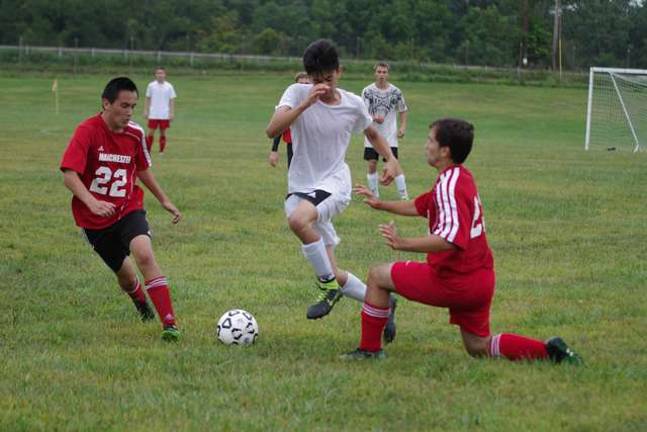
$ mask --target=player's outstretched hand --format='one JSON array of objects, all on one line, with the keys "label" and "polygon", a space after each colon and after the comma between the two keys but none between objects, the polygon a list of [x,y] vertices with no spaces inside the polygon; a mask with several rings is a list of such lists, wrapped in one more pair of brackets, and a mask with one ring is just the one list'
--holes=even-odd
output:
[{"label": "player's outstretched hand", "polygon": [[388,185],[394,180],[396,176],[400,175],[402,172],[400,165],[397,159],[393,157],[385,163],[383,172],[380,178],[380,183],[383,185]]},{"label": "player's outstretched hand", "polygon": [[173,224],[177,224],[182,218],[182,216],[180,212],[171,201],[166,201],[161,203],[161,204],[165,210],[166,210],[173,215],[172,222]]},{"label": "player's outstretched hand", "polygon": [[394,222],[392,221],[387,224],[380,224],[379,229],[380,233],[385,240],[387,245],[393,249],[397,251],[400,247],[401,240],[398,234],[397,235],[397,230]]},{"label": "player's outstretched hand", "polygon": [[375,209],[379,209],[381,202],[373,193],[369,188],[364,185],[360,184],[356,184],[354,188],[353,187],[353,192],[357,194],[364,197],[364,202],[371,207]]},{"label": "player's outstretched hand", "polygon": [[401,127],[398,131],[397,137],[400,139],[404,138],[405,134],[405,130],[402,128]]},{"label": "player's outstretched hand", "polygon": [[271,151],[268,157],[268,162],[272,167],[276,167],[278,163],[279,159],[279,157],[278,152],[274,151]]},{"label": "player's outstretched hand", "polygon": [[92,213],[99,216],[105,217],[109,217],[115,214],[116,210],[115,204],[109,202],[97,200],[96,199],[88,206]]}]

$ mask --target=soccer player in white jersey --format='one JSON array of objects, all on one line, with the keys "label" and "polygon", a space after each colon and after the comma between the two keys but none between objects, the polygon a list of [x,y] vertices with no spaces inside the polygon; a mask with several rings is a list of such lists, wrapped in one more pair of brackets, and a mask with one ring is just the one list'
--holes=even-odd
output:
[{"label": "soccer player in white jersey", "polygon": [[[362,98],[367,107],[376,128],[387,141],[394,156],[398,159],[398,140],[404,137],[406,130],[408,109],[402,91],[388,81],[390,66],[385,62],[379,62],[374,66],[375,76],[375,82],[364,88],[362,92]],[[375,196],[379,197],[377,166],[379,156],[368,139],[365,140],[364,158],[367,162],[367,177],[368,185]],[[396,186],[402,200],[408,200],[408,194],[404,174],[400,174],[395,179]],[[399,117],[400,128],[398,128],[398,121]]]},{"label": "soccer player in white jersey", "polygon": [[[317,302],[307,309],[307,319],[317,319],[326,316],[343,294],[363,303],[366,291],[366,285],[352,274],[338,268],[333,251],[340,240],[331,221],[347,207],[351,199],[351,176],[345,157],[352,133],[364,133],[376,149],[386,160],[381,182],[388,184],[401,172],[399,164],[384,139],[372,124],[372,120],[361,98],[336,86],[341,74],[336,48],[328,40],[319,40],[312,43],[305,51],[303,61],[306,72],[310,75],[312,84],[293,84],[286,89],[266,130],[268,137],[273,137],[290,126],[292,134],[294,155],[288,173],[288,195],[284,205],[289,227],[302,243],[302,252],[314,269],[321,294]],[[387,334],[388,328],[384,334],[385,340],[393,339]]]},{"label": "soccer player in white jersey", "polygon": [[148,121],[148,129],[146,139],[149,152],[151,151],[154,140],[155,131],[159,126],[160,132],[159,142],[160,150],[160,154],[164,153],[166,145],[166,131],[170,126],[171,121],[174,119],[175,103],[176,93],[172,84],[166,81],[166,70],[162,67],[158,67],[155,71],[155,80],[149,83],[147,87],[144,108],[144,116]]}]

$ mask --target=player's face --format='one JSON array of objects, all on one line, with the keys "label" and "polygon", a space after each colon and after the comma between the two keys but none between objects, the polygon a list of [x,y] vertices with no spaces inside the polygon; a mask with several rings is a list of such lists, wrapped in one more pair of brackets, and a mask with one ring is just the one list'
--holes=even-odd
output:
[{"label": "player's face", "polygon": [[437,167],[439,162],[441,159],[441,148],[436,138],[436,132],[435,128],[430,129],[428,134],[425,148],[426,154],[427,162],[430,166]]},{"label": "player's face", "polygon": [[325,84],[329,86],[329,90],[327,94],[323,95],[327,98],[334,97],[334,93],[336,88],[337,81],[341,75],[341,69],[335,69],[337,70],[322,72],[323,73],[314,74],[310,77],[312,84],[316,85],[319,84]]},{"label": "player's face", "polygon": [[376,82],[382,84],[386,82],[388,80],[389,76],[389,72],[388,68],[382,66],[378,66],[375,71],[375,76]]},{"label": "player's face", "polygon": [[160,83],[162,83],[164,82],[166,78],[166,74],[165,70],[161,69],[157,69],[155,72],[155,76],[156,80]]},{"label": "player's face", "polygon": [[104,110],[102,114],[108,125],[113,130],[120,130],[126,127],[128,123],[132,118],[135,107],[138,100],[138,96],[136,92],[123,90],[118,93],[118,96],[112,104],[106,99],[103,100],[103,106]]}]

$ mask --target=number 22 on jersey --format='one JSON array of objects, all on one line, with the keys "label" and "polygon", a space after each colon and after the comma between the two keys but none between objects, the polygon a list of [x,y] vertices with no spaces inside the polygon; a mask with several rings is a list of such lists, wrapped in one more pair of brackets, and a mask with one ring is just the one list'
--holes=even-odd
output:
[{"label": "number 22 on jersey", "polygon": [[481,204],[479,196],[475,194],[474,199],[474,214],[471,228],[470,233],[470,238],[472,239],[478,237],[483,234],[484,228],[484,222],[482,217],[481,208]]},{"label": "number 22 on jersey", "polygon": [[[126,188],[124,187],[127,183],[127,169],[118,169],[113,172],[109,167],[101,166],[95,172],[96,176],[92,182],[89,189],[92,192],[113,197],[125,197],[126,193]],[[109,188],[108,186],[112,180],[112,183]]]}]

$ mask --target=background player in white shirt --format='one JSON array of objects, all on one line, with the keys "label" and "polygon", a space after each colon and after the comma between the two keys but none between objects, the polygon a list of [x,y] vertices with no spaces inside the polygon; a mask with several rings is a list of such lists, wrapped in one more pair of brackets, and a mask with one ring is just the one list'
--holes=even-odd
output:
[{"label": "background player in white shirt", "polygon": [[[342,294],[363,302],[367,287],[355,276],[338,268],[334,254],[334,248],[340,241],[331,222],[332,218],[343,211],[351,201],[351,176],[345,157],[352,133],[363,133],[386,160],[382,181],[387,184],[401,173],[400,166],[383,137],[377,131],[361,98],[336,86],[341,73],[336,48],[327,40],[319,40],[312,43],[305,51],[303,61],[306,72],[310,75],[312,84],[294,84],[286,89],[266,130],[268,137],[273,137],[288,127],[291,128],[294,154],[288,173],[288,196],[285,202],[285,210],[290,228],[302,243],[302,251],[315,270],[321,295],[318,302],[309,307],[307,313],[308,319],[321,318],[329,313]],[[387,329],[384,337],[388,341]]]},{"label": "background player in white shirt", "polygon": [[[395,157],[398,158],[398,139],[404,137],[406,130],[408,109],[401,91],[395,86],[388,82],[390,67],[388,63],[380,62],[375,65],[375,82],[364,88],[362,92],[362,97],[374,122],[374,126],[387,141]],[[368,185],[375,196],[379,197],[377,166],[379,156],[367,138],[365,142],[364,158],[368,164],[367,177]],[[408,196],[404,174],[400,174],[395,179],[396,186],[400,195],[401,199],[407,200]],[[400,128],[398,128],[396,117],[399,117]]]},{"label": "background player in white shirt", "polygon": [[162,67],[158,67],[155,71],[155,80],[149,83],[147,87],[144,108],[144,116],[148,121],[148,128],[146,142],[150,153],[154,140],[155,129],[160,128],[160,136],[159,140],[160,148],[160,154],[163,154],[166,146],[166,129],[170,127],[170,123],[174,118],[175,102],[176,94],[173,85],[166,81],[166,70]]}]

